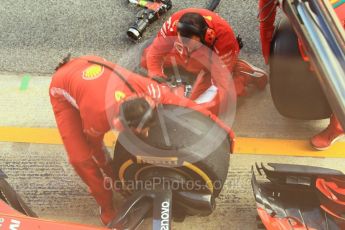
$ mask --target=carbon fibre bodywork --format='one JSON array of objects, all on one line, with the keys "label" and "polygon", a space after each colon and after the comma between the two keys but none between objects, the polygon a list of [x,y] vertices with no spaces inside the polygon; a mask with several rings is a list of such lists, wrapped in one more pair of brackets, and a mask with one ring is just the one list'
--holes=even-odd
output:
[{"label": "carbon fibre bodywork", "polygon": [[[345,175],[340,171],[317,167],[299,165],[277,164],[269,163],[270,169],[261,164],[261,166],[256,164],[256,170],[259,175],[267,179],[258,181],[253,166],[252,171],[252,187],[257,206],[257,210],[261,220],[266,229],[273,230],[303,229],[332,230],[344,229],[345,203],[342,203],[344,198],[344,189]],[[331,193],[328,188],[332,185],[333,189]],[[327,197],[325,192],[329,192]]]}]

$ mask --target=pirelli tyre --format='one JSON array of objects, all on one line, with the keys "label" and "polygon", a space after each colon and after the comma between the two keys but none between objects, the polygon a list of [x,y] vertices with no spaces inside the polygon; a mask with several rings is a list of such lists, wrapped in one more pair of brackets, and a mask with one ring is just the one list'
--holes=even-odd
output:
[{"label": "pirelli tyre", "polygon": [[270,87],[273,100],[275,106],[281,115],[287,117],[296,119],[309,120],[323,119],[329,117],[331,113],[330,107],[317,79],[316,75],[310,69],[310,64],[304,61],[301,56],[298,45],[298,40],[296,35],[286,18],[284,18],[279,24],[277,28],[271,44],[270,69]]},{"label": "pirelli tyre", "polygon": [[[165,114],[176,110],[183,114],[182,123],[173,118],[165,118],[164,125],[166,129],[162,128],[162,123],[156,122],[150,130],[148,137],[140,139],[142,143],[133,140],[133,136],[128,132],[121,133],[115,146],[114,153],[114,158],[115,178],[123,193],[132,193],[133,188],[125,186],[125,182],[140,181],[148,171],[155,172],[158,177],[164,175],[173,175],[182,181],[195,182],[194,186],[186,189],[206,189],[216,198],[221,191],[227,176],[229,166],[231,141],[226,131],[217,124],[211,119],[196,111],[186,108],[182,108],[172,105],[164,105]],[[148,148],[149,154],[142,154],[144,148]],[[166,144],[166,135],[167,134],[170,144]],[[134,145],[138,150],[130,150]],[[167,131],[165,135],[163,130]]]}]

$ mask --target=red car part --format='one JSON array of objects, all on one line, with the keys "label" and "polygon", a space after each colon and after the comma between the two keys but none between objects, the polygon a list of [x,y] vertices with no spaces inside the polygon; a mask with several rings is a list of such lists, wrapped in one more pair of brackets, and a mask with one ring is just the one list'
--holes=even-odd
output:
[{"label": "red car part", "polygon": [[337,230],[344,229],[345,223],[345,206],[341,199],[344,192],[343,187],[345,180],[345,175],[340,171],[323,168],[299,165],[277,164],[268,163],[272,170],[262,164],[256,166],[257,171],[260,176],[266,177],[265,181],[262,180],[258,181],[253,169],[252,182],[253,191],[256,201],[258,214],[265,228],[269,230],[277,230],[328,229]]},{"label": "red car part", "polygon": [[0,229],[33,230],[43,230],[41,229],[48,230],[59,230],[63,229],[70,230],[105,230],[109,228],[104,228],[75,224],[64,222],[60,222],[48,220],[45,220],[37,218],[27,216],[12,208],[7,203],[0,199]]}]

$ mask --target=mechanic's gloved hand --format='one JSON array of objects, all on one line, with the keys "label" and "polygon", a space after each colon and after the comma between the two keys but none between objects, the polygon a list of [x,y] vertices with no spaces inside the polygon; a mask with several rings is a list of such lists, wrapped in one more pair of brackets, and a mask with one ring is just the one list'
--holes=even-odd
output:
[{"label": "mechanic's gloved hand", "polygon": [[168,81],[168,79],[162,76],[153,76],[152,79],[153,80],[160,84],[167,83]]},{"label": "mechanic's gloved hand", "polygon": [[240,35],[237,35],[236,39],[239,46],[240,51],[243,47],[244,46],[242,38],[241,39]]}]

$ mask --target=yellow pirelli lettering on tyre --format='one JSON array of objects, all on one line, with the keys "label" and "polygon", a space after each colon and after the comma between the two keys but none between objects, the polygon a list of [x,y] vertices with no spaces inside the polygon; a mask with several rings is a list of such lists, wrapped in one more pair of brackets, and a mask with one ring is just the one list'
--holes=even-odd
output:
[{"label": "yellow pirelli lettering on tyre", "polygon": [[141,164],[145,164],[145,163],[154,165],[159,166],[171,166],[176,167],[178,164],[178,158],[176,157],[161,157],[143,156],[137,156],[137,163]]}]

